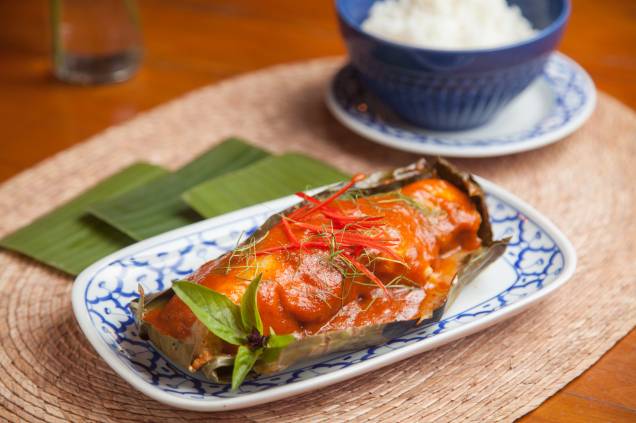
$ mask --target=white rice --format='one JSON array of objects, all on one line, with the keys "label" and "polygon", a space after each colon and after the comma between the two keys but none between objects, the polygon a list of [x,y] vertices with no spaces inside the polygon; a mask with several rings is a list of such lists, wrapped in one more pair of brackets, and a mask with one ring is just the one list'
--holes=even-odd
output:
[{"label": "white rice", "polygon": [[364,30],[379,37],[413,46],[440,49],[463,49],[492,48],[514,43],[531,37],[536,31],[516,6],[509,6],[505,0],[384,0],[373,4],[368,17],[361,26]]}]

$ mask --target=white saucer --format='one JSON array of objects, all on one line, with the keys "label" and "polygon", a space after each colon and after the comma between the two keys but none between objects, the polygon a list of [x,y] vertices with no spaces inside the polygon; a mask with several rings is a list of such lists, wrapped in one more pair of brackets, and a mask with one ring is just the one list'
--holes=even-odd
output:
[{"label": "white saucer", "polygon": [[390,147],[415,153],[459,157],[489,157],[521,152],[534,149],[559,141],[580,127],[589,117],[594,109],[596,101],[596,91],[593,81],[583,68],[562,53],[554,53],[549,59],[541,76],[489,123],[477,129],[453,132],[438,132],[416,127],[401,120],[379,103],[359,82],[356,70],[348,64],[335,75],[327,93],[326,102],[329,109],[342,124],[365,138]]}]

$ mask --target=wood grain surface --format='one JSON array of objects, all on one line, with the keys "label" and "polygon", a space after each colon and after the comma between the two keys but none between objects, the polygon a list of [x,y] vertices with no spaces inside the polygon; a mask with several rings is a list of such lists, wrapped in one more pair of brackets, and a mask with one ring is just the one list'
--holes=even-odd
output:
[{"label": "wood grain surface", "polygon": [[[38,162],[110,126],[130,119],[139,113],[189,91],[230,76],[276,64],[345,53],[337,28],[331,0],[276,0],[272,1],[244,0],[140,0],[146,55],[142,67],[135,79],[122,84],[93,87],[72,86],[56,81],[51,75],[48,3],[44,0],[0,1],[0,122],[3,126],[0,141],[0,182]],[[572,18],[560,49],[586,68],[600,89],[616,97],[631,107],[636,109],[636,0],[574,0]],[[636,332],[634,330],[592,367],[522,420],[530,422],[636,421]]]}]

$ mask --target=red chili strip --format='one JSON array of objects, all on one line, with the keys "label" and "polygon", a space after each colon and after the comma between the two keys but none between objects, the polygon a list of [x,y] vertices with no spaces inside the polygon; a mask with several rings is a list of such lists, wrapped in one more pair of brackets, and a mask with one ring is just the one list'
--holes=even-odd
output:
[{"label": "red chili strip", "polygon": [[297,217],[297,220],[303,219],[314,213],[319,210],[325,207],[343,194],[352,187],[356,183],[362,180],[366,177],[364,174],[355,174],[351,179],[351,180],[340,189],[329,197],[306,212]]},{"label": "red chili strip", "polygon": [[315,204],[319,204],[321,202],[320,201],[313,197],[303,192],[296,192],[295,195],[307,201]]},{"label": "red chili strip", "polygon": [[346,221],[349,223],[355,223],[374,222],[378,222],[385,218],[382,216],[350,216],[328,212],[320,211],[326,215],[333,216],[340,220]]},{"label": "red chili strip", "polygon": [[382,288],[384,292],[387,297],[391,297],[390,293],[380,279],[362,264],[349,254],[343,253],[344,255],[352,264],[355,267],[364,274],[381,288]]},{"label": "red chili strip", "polygon": [[380,220],[384,218],[382,216],[377,219],[371,219],[371,217],[351,217],[338,214],[321,210],[321,211],[325,216],[333,221],[335,225],[341,228],[347,226],[356,226],[364,228],[368,228],[382,226],[386,224]]},{"label": "red chili strip", "polygon": [[[330,208],[324,207],[321,211],[324,216],[334,221],[339,226],[344,226],[348,224],[364,227],[381,226],[385,224],[381,221],[385,216],[349,216],[341,214]],[[311,203],[319,205],[320,201],[317,199],[302,192],[298,192],[294,194]]]},{"label": "red chili strip", "polygon": [[305,205],[306,206],[302,206],[295,210],[287,216],[289,219],[293,220],[297,219],[297,216],[305,212],[311,208],[311,206]]},{"label": "red chili strip", "polygon": [[328,249],[330,248],[329,245],[323,242],[315,241],[310,241],[296,244],[290,244],[274,247],[267,248],[256,252],[257,257],[259,255],[269,254],[282,251],[286,251],[305,248]]},{"label": "red chili strip", "polygon": [[298,244],[298,240],[294,234],[288,222],[286,217],[283,216],[281,222],[282,220],[282,225],[285,233],[287,237],[292,244]]},{"label": "red chili strip", "polygon": [[294,225],[299,227],[305,229],[309,230],[313,232],[328,232],[330,231],[326,231],[323,227],[315,225],[302,222],[294,222]]},{"label": "red chili strip", "polygon": [[[345,220],[352,219],[357,220],[361,218],[359,218],[346,216],[341,214],[336,213],[333,209],[325,207],[321,212],[327,217],[333,220]],[[310,203],[318,205],[321,204],[319,200],[302,192],[298,192],[294,194]]]},{"label": "red chili strip", "polygon": [[395,260],[400,261],[400,262],[404,259],[395,253],[390,249],[383,245],[370,242],[364,242],[360,241],[354,242],[349,242],[342,240],[344,241],[339,242],[340,245],[353,247],[354,248],[359,247],[366,248],[370,248],[378,250],[386,254]]},{"label": "red chili strip", "polygon": [[294,225],[304,229],[317,233],[335,235],[337,242],[351,244],[352,247],[359,244],[363,244],[362,246],[372,247],[380,249],[386,249],[392,256],[397,257],[396,254],[386,248],[385,244],[392,244],[399,241],[399,239],[393,238],[372,238],[359,234],[348,232],[336,232],[332,230],[328,230],[323,227],[302,222],[294,222]]}]

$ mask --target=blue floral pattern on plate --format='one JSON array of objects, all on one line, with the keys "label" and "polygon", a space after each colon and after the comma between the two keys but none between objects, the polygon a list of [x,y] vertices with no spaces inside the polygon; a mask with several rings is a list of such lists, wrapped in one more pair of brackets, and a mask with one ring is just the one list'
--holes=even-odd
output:
[{"label": "blue floral pattern on plate", "polygon": [[[565,55],[558,53],[553,53],[547,62],[540,78],[549,88],[550,94],[553,98],[549,110],[542,110],[545,106],[541,104],[531,104],[543,116],[529,125],[516,128],[511,131],[503,132],[492,128],[472,130],[461,132],[434,132],[415,127],[403,121],[384,106],[361,84],[357,72],[351,65],[347,65],[338,72],[332,82],[327,101],[329,107],[344,125],[366,137],[392,147],[425,154],[436,154],[459,157],[488,156],[513,153],[539,147],[561,139],[581,125],[591,113],[595,105],[596,93],[593,83],[585,71]],[[536,83],[527,89],[536,89]]]},{"label": "blue floral pattern on plate", "polygon": [[421,327],[379,346],[352,352],[336,354],[269,376],[262,376],[245,382],[237,393],[230,392],[229,386],[200,380],[173,367],[146,341],[140,339],[128,303],[137,296],[137,285],[141,284],[148,293],[160,291],[168,287],[172,280],[185,277],[204,262],[233,248],[242,234],[250,234],[275,210],[259,209],[250,214],[242,213],[237,219],[218,223],[214,219],[175,231],[173,236],[162,236],[148,247],[133,254],[124,254],[96,269],[85,271],[91,273],[85,281],[82,296],[84,309],[79,312],[90,316],[90,330],[97,332],[99,340],[115,353],[119,361],[139,379],[173,396],[194,400],[215,401],[236,397],[247,396],[274,388],[319,377],[364,362],[375,359],[393,351],[408,347],[490,315],[544,289],[556,281],[566,265],[566,254],[546,229],[492,192],[487,199],[496,238],[512,237],[505,255],[498,262],[501,288],[494,295],[460,310],[451,309],[439,322]]}]

